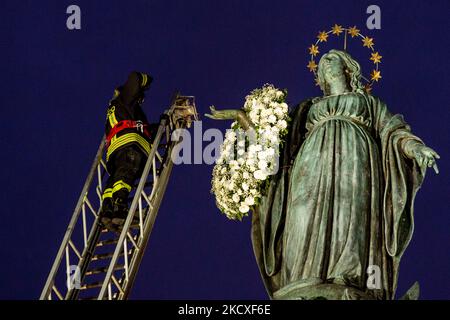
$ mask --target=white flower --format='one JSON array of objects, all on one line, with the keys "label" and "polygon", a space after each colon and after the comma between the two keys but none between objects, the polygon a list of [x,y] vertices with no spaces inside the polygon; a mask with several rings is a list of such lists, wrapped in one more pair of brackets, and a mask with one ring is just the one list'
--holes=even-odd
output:
[{"label": "white flower", "polygon": [[271,123],[275,123],[277,120],[276,116],[272,114],[272,116],[271,114],[268,118],[268,122]]},{"label": "white flower", "polygon": [[278,128],[283,129],[287,128],[287,122],[284,120],[280,120],[279,122],[278,120],[277,126]]},{"label": "white flower", "polygon": [[279,135],[277,134],[270,136],[269,141],[270,139],[271,144],[276,145],[280,144],[279,143]]},{"label": "white flower", "polygon": [[278,108],[275,108],[274,112],[276,116],[280,118],[284,116],[284,112],[282,108],[280,107],[276,107]]},{"label": "white flower", "polygon": [[262,146],[258,144],[253,144],[249,146],[249,152],[253,153],[256,152],[260,151],[262,150]]},{"label": "white flower", "polygon": [[235,193],[232,197],[232,200],[237,203],[241,200],[240,199],[239,195]]},{"label": "white flower", "polygon": [[262,151],[258,152],[258,158],[259,160],[263,160],[266,159],[267,156],[266,151]]},{"label": "white flower", "polygon": [[236,137],[236,132],[235,134],[234,130],[229,129],[226,131],[225,138],[225,139],[231,141],[231,142],[235,141]]},{"label": "white flower", "polygon": [[250,162],[254,160],[252,159],[255,159],[257,155],[258,154],[254,151],[252,151],[248,150],[247,155],[247,159],[246,164],[248,160],[249,162],[250,160]]},{"label": "white flower", "polygon": [[243,202],[239,208],[239,211],[242,213],[247,213],[250,209],[248,205],[244,203]]},{"label": "white flower", "polygon": [[258,104],[257,100],[253,98],[252,101],[252,108],[255,109],[257,108]]},{"label": "white flower", "polygon": [[245,198],[245,203],[249,206],[253,206],[255,203],[254,198],[251,196]]},{"label": "white flower", "polygon": [[229,166],[232,167],[238,167],[239,165],[237,161],[236,160],[232,160],[229,162]]},{"label": "white flower", "polygon": [[245,164],[250,167],[251,166],[255,164],[255,160],[254,158],[250,158],[246,160]]},{"label": "white flower", "polygon": [[268,147],[265,151],[266,155],[270,157],[274,155],[275,153],[275,149],[271,147],[269,149]]},{"label": "white flower", "polygon": [[254,173],[254,175],[255,179],[260,180],[264,180],[268,177],[267,176],[264,171],[260,170],[256,170]]},{"label": "white flower", "polygon": [[251,110],[249,114],[250,120],[254,123],[258,122],[259,118],[258,111],[256,110]]},{"label": "white flower", "polygon": [[268,166],[268,165],[267,161],[264,160],[260,160],[258,164],[259,169],[263,170],[267,168]]},{"label": "white flower", "polygon": [[244,182],[242,185],[242,189],[245,191],[248,191],[249,187],[247,183]]}]

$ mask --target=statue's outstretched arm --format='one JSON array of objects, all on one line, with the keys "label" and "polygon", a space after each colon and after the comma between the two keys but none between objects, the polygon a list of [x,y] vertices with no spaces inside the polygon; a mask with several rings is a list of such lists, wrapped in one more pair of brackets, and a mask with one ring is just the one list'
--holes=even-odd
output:
[{"label": "statue's outstretched arm", "polygon": [[243,110],[234,109],[216,110],[214,106],[210,106],[211,114],[205,114],[206,117],[217,120],[232,120],[237,121],[244,130],[248,130],[250,128],[254,128],[254,124],[251,121],[247,116]]},{"label": "statue's outstretched arm", "polygon": [[439,172],[438,168],[436,164],[436,159],[440,159],[440,156],[434,150],[419,142],[414,140],[410,140],[405,143],[404,147],[404,151],[405,155],[411,159],[415,159],[421,168],[433,167],[434,171],[438,174]]},{"label": "statue's outstretched arm", "polygon": [[[373,113],[377,114],[376,127],[382,136],[382,132],[390,132],[390,130],[395,130],[398,134],[403,136],[403,140],[401,148],[405,156],[415,161],[424,172],[427,168],[433,168],[438,175],[439,171],[435,161],[440,158],[436,151],[427,146],[417,137],[412,133],[409,126],[404,121],[403,117],[391,114],[387,108],[386,104],[376,97],[370,95],[375,112]],[[386,131],[386,127],[389,129]]]}]

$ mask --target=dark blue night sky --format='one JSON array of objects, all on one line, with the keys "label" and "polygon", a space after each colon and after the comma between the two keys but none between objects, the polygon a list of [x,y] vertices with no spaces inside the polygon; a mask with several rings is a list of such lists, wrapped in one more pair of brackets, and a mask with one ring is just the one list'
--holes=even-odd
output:
[{"label": "dark blue night sky", "polygon": [[[221,107],[242,107],[245,95],[254,88],[270,83],[289,90],[288,100],[291,105],[320,93],[307,69],[307,50],[319,31],[338,23],[347,26],[357,25],[364,33],[374,37],[376,47],[382,55],[382,80],[372,92],[385,101],[392,113],[402,113],[414,132],[441,155],[439,176],[430,170],[416,199],[415,212],[415,233],[401,264],[398,295],[402,295],[417,279],[421,283],[421,299],[450,299],[449,213],[450,176],[449,127],[449,1],[250,1],[246,0],[208,1],[86,1],[22,1],[2,0],[0,6],[1,17],[0,28],[1,127],[0,144],[2,159],[0,174],[2,179],[0,237],[0,299],[35,299],[39,296],[103,133],[106,106],[114,87],[122,83],[131,69],[151,73],[155,79],[143,107],[150,119],[156,121],[167,106],[174,89],[196,97],[198,110],[203,115],[211,104]],[[185,165],[175,167],[131,297],[137,299],[267,299],[253,254],[250,239],[250,217],[241,223],[227,220],[216,208],[210,191],[211,165]],[[71,4],[80,5],[82,12],[82,31],[69,31],[66,27],[66,8]],[[375,3],[381,7],[381,30],[366,30],[366,7]],[[364,74],[368,75],[370,64],[368,50],[350,43],[349,51],[362,65]],[[204,129],[216,126],[223,130],[230,124],[203,118]],[[341,42],[331,42],[327,49],[343,47]]]}]

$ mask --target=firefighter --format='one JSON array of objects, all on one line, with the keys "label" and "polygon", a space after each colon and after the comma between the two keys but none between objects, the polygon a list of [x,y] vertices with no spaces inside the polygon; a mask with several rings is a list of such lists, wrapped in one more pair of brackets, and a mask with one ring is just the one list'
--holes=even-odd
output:
[{"label": "firefighter", "polygon": [[158,124],[149,124],[141,106],[144,101],[144,93],[150,86],[152,79],[149,75],[139,72],[131,72],[125,84],[115,89],[114,95],[108,106],[105,128],[107,150],[106,154],[107,168],[110,175],[107,181],[102,197],[102,206],[100,216],[101,223],[110,230],[117,231],[127,218],[128,210],[128,198],[135,181],[141,175],[150,151],[152,135],[156,133]]}]

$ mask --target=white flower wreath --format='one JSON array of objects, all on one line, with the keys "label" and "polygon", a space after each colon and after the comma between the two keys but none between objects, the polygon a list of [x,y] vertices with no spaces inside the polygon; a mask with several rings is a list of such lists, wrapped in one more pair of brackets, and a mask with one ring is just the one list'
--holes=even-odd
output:
[{"label": "white flower wreath", "polygon": [[227,130],[224,141],[221,147],[221,152],[212,173],[212,188],[211,192],[215,195],[217,207],[230,219],[242,220],[253,207],[257,206],[259,200],[264,193],[265,186],[271,175],[275,174],[278,169],[279,155],[279,146],[284,142],[284,138],[287,133],[288,119],[288,106],[285,102],[287,91],[278,89],[270,84],[266,84],[260,89],[255,89],[247,96],[243,109],[255,127],[245,132],[236,121],[232,124],[231,129]]}]

